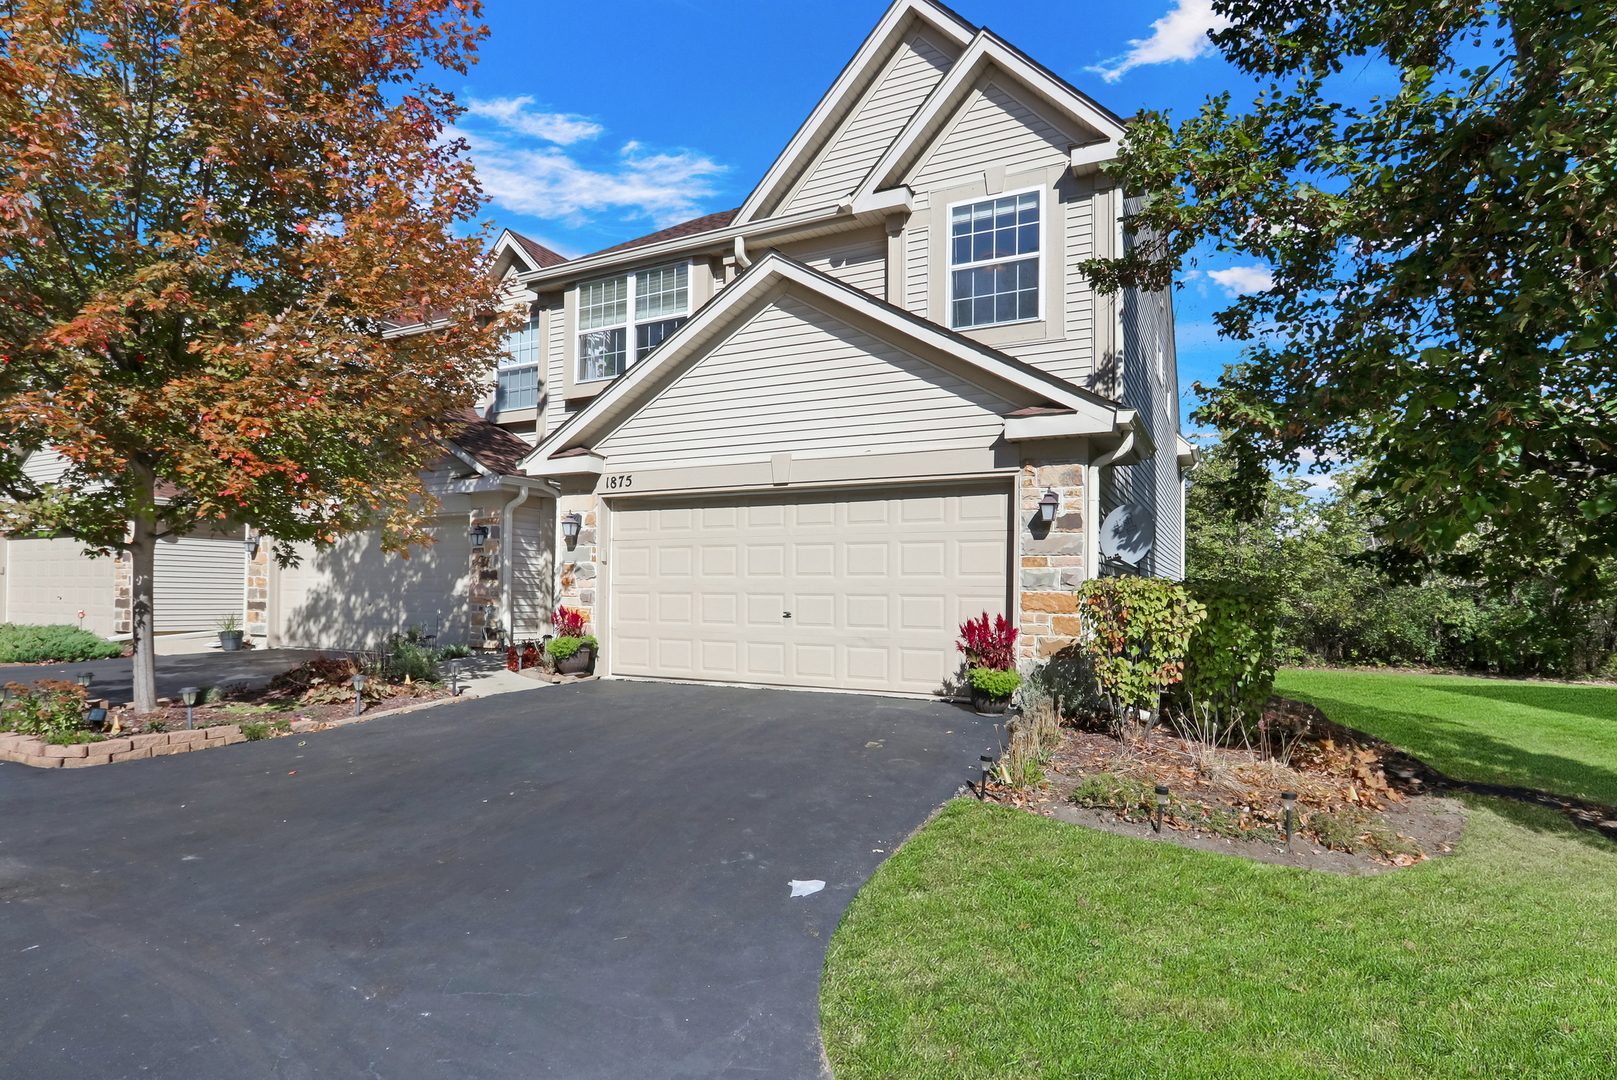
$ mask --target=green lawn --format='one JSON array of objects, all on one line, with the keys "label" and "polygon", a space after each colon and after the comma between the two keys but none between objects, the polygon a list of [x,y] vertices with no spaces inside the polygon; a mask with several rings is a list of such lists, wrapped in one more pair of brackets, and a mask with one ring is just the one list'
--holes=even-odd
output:
[{"label": "green lawn", "polygon": [[1275,693],[1314,704],[1334,720],[1386,740],[1455,778],[1536,788],[1617,806],[1617,688],[1468,678],[1302,669],[1280,671]]},{"label": "green lawn", "polygon": [[[859,893],[832,939],[821,993],[823,1037],[837,1080],[948,1078],[1181,1078],[1185,1079],[1550,1077],[1584,1080],[1617,1076],[1617,847],[1544,809],[1472,797],[1466,835],[1454,855],[1376,878],[1347,878],[1287,868],[1070,826],[1019,812],[959,799],[894,855]],[[1404,746],[1454,775],[1562,790],[1617,802],[1614,690],[1502,682],[1326,672],[1285,672],[1280,692],[1317,702],[1327,714]]]}]

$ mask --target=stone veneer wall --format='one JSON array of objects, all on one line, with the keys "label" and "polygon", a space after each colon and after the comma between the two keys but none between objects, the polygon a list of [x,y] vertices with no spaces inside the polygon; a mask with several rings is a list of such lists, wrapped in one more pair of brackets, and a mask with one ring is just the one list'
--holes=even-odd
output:
[{"label": "stone veneer wall", "polygon": [[469,622],[472,647],[495,648],[502,636],[510,631],[502,625],[500,606],[502,591],[501,575],[503,534],[501,528],[501,507],[497,506],[473,507],[467,526],[468,530],[482,524],[489,529],[489,535],[482,546],[472,548],[470,572]]},{"label": "stone veneer wall", "polygon": [[[598,496],[592,491],[562,495],[558,498],[556,539],[559,574],[559,605],[583,611],[587,619],[589,632],[599,635],[601,630],[596,621],[598,576],[597,550],[600,515]],[[579,513],[582,517],[581,531],[574,547],[568,548],[559,528],[561,517],[571,512]]]},{"label": "stone veneer wall", "polygon": [[[1086,577],[1087,542],[1084,518],[1085,466],[1060,458],[1023,458],[1020,479],[1020,630],[1018,653],[1022,660],[1044,660],[1067,648],[1080,633],[1076,589]],[[1059,494],[1061,502],[1054,524],[1042,536],[1029,527],[1047,488]]]},{"label": "stone veneer wall", "polygon": [[243,625],[248,638],[257,637],[267,638],[269,631],[268,601],[269,597],[269,561],[273,542],[262,536],[254,553],[248,561],[247,575],[246,610]]}]

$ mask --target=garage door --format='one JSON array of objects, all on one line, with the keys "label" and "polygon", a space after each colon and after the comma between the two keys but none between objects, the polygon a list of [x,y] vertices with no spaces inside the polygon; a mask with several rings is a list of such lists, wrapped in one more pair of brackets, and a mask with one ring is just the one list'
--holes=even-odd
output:
[{"label": "garage door", "polygon": [[8,541],[8,562],[5,575],[7,596],[6,619],[19,624],[79,624],[77,611],[85,610],[84,629],[106,636],[115,633],[114,581],[116,568],[112,557],[92,559],[83,554],[83,544],[75,539],[15,539]]},{"label": "garage door", "polygon": [[615,674],[926,694],[938,690],[960,660],[954,644],[960,622],[981,612],[1004,613],[1007,595],[1008,493],[1002,489],[909,487],[901,494],[889,489],[714,501],[616,501],[612,520],[610,666]]}]

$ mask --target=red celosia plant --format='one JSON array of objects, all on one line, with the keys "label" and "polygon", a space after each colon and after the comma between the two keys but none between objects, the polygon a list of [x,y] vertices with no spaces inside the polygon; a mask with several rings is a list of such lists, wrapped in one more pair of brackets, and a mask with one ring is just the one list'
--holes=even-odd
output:
[{"label": "red celosia plant", "polygon": [[520,663],[521,668],[539,667],[541,663],[541,655],[533,643],[529,642],[522,648]]},{"label": "red celosia plant", "polygon": [[1002,616],[995,616],[992,625],[986,612],[979,617],[964,623],[960,627],[961,638],[956,647],[966,655],[971,666],[999,670],[1012,670],[1015,666],[1014,644],[1020,632]]},{"label": "red celosia plant", "polygon": [[581,637],[585,635],[586,617],[582,611],[565,607],[559,607],[551,617],[552,626],[556,629],[558,636],[567,637]]},{"label": "red celosia plant", "polygon": [[507,647],[506,666],[508,670],[515,672],[521,670],[521,664],[517,648],[514,644]]}]

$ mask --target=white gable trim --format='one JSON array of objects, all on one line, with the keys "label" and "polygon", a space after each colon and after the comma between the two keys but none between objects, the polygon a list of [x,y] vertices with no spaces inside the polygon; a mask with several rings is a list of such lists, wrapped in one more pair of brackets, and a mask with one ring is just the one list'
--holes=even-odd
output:
[{"label": "white gable trim", "polygon": [[799,289],[828,309],[840,308],[856,320],[875,327],[884,337],[908,343],[908,350],[922,357],[943,354],[979,375],[986,385],[999,384],[1020,390],[1024,396],[1072,410],[1073,421],[1094,434],[1120,432],[1133,418],[1133,412],[1099,395],[1039,371],[1012,358],[878,300],[827,275],[772,251],[704,306],[647,359],[630,368],[584,408],[547,436],[521,464],[528,475],[555,475],[576,470],[555,454],[578,447],[593,447],[633,415],[665,385],[669,374],[689,355],[783,289]]},{"label": "white gable trim", "polygon": [[986,29],[980,32],[869,174],[851,200],[856,204],[901,185],[905,177],[946,132],[962,108],[969,102],[972,90],[990,73],[1002,74],[1006,81],[1028,94],[1052,114],[1052,119],[1065,120],[1070,126],[1094,132],[1094,138],[1074,145],[1071,164],[1091,168],[1114,157],[1126,131],[1122,119],[1046,70]]},{"label": "white gable trim", "polygon": [[806,171],[811,168],[818,153],[856,109],[902,41],[919,26],[937,33],[963,50],[972,39],[975,29],[954,13],[930,0],[898,0],[890,7],[744,203],[732,224],[738,227],[773,213]]}]

